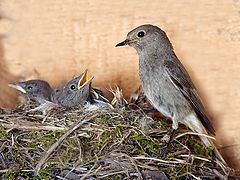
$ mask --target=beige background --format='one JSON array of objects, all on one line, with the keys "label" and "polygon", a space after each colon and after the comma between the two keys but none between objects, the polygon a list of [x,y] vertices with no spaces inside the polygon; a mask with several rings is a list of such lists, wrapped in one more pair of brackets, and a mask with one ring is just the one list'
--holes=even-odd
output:
[{"label": "beige background", "polygon": [[88,68],[91,74],[95,76],[94,85],[108,88],[116,84],[123,88],[126,95],[139,86],[138,73],[138,62],[135,50],[129,47],[121,48],[114,48],[115,44],[123,40],[131,29],[141,24],[150,23],[157,25],[166,31],[170,38],[177,54],[190,73],[205,103],[217,132],[218,144],[222,146],[222,152],[232,166],[240,168],[240,117],[240,93],[239,89],[240,83],[240,0],[202,0],[198,1],[188,0],[170,0],[166,1],[154,0],[149,1],[129,0],[116,1],[98,0],[64,0],[60,1],[50,0],[33,0],[29,1],[21,0],[0,0],[0,12],[3,17],[0,21],[0,31],[1,35],[0,48],[0,106],[9,107],[16,103],[16,92],[5,85],[10,82],[35,78],[45,79],[55,86],[59,86],[70,78]]}]

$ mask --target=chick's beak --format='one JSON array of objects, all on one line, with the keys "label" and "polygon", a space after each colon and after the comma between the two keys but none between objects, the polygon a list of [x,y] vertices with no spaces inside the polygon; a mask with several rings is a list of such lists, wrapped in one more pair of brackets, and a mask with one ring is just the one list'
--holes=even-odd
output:
[{"label": "chick's beak", "polygon": [[81,88],[88,80],[87,70],[85,70],[83,74],[82,75],[82,76],[79,81],[77,87],[78,90],[82,89]]},{"label": "chick's beak", "polygon": [[8,84],[9,87],[16,89],[24,94],[26,94],[27,93],[25,89],[21,86],[17,84]]},{"label": "chick's beak", "polygon": [[135,39],[127,39],[117,44],[115,47],[123,46],[128,45],[134,42],[138,42],[139,41],[138,38],[133,38]]},{"label": "chick's beak", "polygon": [[85,70],[83,74],[78,83],[77,88],[79,90],[85,86],[92,81],[93,77],[89,78],[88,78],[87,74],[87,70]]}]

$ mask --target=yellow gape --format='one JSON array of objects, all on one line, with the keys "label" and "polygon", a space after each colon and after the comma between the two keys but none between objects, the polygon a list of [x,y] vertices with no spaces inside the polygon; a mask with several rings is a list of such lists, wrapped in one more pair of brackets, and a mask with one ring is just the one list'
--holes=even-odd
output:
[{"label": "yellow gape", "polygon": [[84,71],[86,72],[84,72],[82,77],[79,81],[77,87],[78,90],[82,89],[80,88],[82,87],[87,83],[89,79],[87,75],[87,70]]}]

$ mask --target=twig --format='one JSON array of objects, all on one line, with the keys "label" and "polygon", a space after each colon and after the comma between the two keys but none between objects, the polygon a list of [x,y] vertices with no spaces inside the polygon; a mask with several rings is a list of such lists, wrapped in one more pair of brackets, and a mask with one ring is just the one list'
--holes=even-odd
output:
[{"label": "twig", "polygon": [[195,159],[201,160],[203,161],[212,162],[210,160],[202,157],[199,157],[194,155],[190,155],[184,154],[186,155],[183,154],[178,156],[183,157],[185,157],[190,158],[188,157]]},{"label": "twig", "polygon": [[34,170],[35,171],[34,175],[37,176],[41,168],[45,163],[46,161],[53,152],[63,141],[68,136],[82,125],[87,122],[98,116],[103,114],[104,113],[99,113],[97,110],[94,114],[89,117],[88,118],[89,114],[87,114],[85,115],[72,125],[67,132],[60,137],[57,142],[54,143],[47,151],[42,157],[37,165]]},{"label": "twig", "polygon": [[[92,175],[92,172],[91,171],[96,167],[97,163],[96,161],[95,163],[87,173],[83,175],[84,176],[79,179],[82,180],[83,180],[87,177]],[[96,169],[95,170],[94,172],[97,172],[100,168],[101,170],[102,166],[100,166]],[[93,174],[94,174],[94,173],[93,172]]]},{"label": "twig", "polygon": [[122,174],[126,172],[123,170],[118,170],[120,171],[116,171],[109,173],[109,172],[104,175],[100,176],[99,179],[103,179],[108,177],[111,176],[118,174]]},{"label": "twig", "polygon": [[9,171],[11,169],[2,169],[1,171],[0,169],[0,173],[5,173]]},{"label": "twig", "polygon": [[151,160],[156,161],[161,163],[170,164],[186,164],[186,161],[185,160],[179,161],[168,161],[160,159],[148,157],[140,156],[135,156],[137,157],[132,157],[133,159],[144,160]]},{"label": "twig", "polygon": [[177,139],[183,136],[188,135],[194,135],[206,137],[210,139],[216,140],[216,138],[205,134],[203,134],[192,132],[187,132],[183,133],[179,135],[176,137],[174,138]]},{"label": "twig", "polygon": [[135,168],[135,169],[137,172],[141,180],[142,179],[143,179],[142,175],[137,165],[134,160],[135,159],[131,157],[124,153],[112,153],[112,155],[117,157],[122,156],[123,158],[123,156],[128,158],[132,164]]},{"label": "twig", "polygon": [[33,131],[37,130],[35,131],[42,130],[51,131],[60,130],[64,130],[65,128],[54,126],[45,125],[41,125],[37,123],[34,125],[30,125],[26,124],[24,125],[20,124],[22,125],[16,124],[8,124],[2,123],[4,124],[1,124],[4,128],[11,129],[25,130],[28,131]]}]

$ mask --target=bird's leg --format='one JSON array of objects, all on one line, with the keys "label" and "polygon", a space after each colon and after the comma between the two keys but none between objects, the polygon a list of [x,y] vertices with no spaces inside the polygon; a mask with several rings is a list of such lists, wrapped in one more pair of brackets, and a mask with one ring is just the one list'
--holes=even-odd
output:
[{"label": "bird's leg", "polygon": [[167,145],[163,150],[160,155],[162,159],[165,159],[168,154],[169,148],[171,143],[172,143],[174,135],[175,135],[176,131],[176,129],[173,129],[170,135],[169,142],[168,140]]}]

